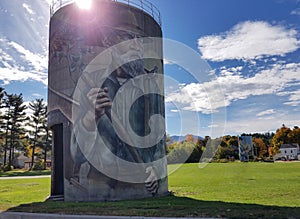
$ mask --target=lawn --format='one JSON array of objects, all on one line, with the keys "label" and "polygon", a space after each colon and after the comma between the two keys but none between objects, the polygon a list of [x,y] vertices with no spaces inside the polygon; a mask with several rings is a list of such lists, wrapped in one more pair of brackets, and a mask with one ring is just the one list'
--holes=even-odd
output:
[{"label": "lawn", "polygon": [[51,173],[51,171],[49,170],[40,170],[36,171],[38,170],[33,171],[18,169],[14,170],[5,172],[0,172],[0,177],[6,177],[23,176],[31,176],[46,175],[50,175]]},{"label": "lawn", "polygon": [[177,196],[185,196],[199,200],[218,201],[241,203],[249,203],[267,205],[300,207],[300,162],[252,163],[238,163],[236,162],[223,164],[215,163],[208,164],[205,168],[200,169],[197,164],[185,164],[177,171],[169,176],[170,188]]},{"label": "lawn", "polygon": [[0,211],[3,211],[9,208],[17,206],[21,204],[36,202],[40,202],[44,201],[49,194],[50,188],[50,177],[46,178],[42,178],[22,179],[0,179]]},{"label": "lawn", "polygon": [[[58,202],[50,201],[44,202],[45,198],[49,195],[50,178],[32,179],[4,180],[0,180],[0,209],[5,210],[9,208],[10,211],[45,212],[51,212],[74,214],[120,215],[145,216],[168,216],[213,217],[244,218],[299,218],[300,212],[300,197],[299,193],[300,185],[300,163],[296,162],[276,163],[236,163],[217,164],[213,163],[208,165],[204,168],[199,168],[197,164],[187,164],[183,165],[169,176],[169,188],[175,196],[129,201],[94,203]],[[170,170],[176,169],[177,165],[169,165]]]}]

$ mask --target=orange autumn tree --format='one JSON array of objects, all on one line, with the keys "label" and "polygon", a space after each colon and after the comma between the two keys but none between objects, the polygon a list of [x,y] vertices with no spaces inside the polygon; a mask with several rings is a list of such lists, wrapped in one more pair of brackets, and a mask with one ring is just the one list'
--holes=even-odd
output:
[{"label": "orange autumn tree", "polygon": [[258,157],[262,158],[264,155],[265,154],[267,153],[267,148],[264,142],[263,143],[263,139],[259,138],[253,137],[253,140],[252,138],[253,143],[258,149]]}]

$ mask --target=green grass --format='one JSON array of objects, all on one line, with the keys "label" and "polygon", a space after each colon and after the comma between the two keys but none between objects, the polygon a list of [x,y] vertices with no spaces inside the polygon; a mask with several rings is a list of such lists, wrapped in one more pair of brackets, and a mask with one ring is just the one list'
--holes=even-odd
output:
[{"label": "green grass", "polygon": [[[300,218],[300,163],[237,163],[215,164],[209,164],[204,168],[200,169],[197,164],[185,164],[169,176],[169,189],[174,192],[175,196],[164,197],[149,199],[114,202],[96,202],[90,203],[44,201],[49,194],[50,178],[9,180],[0,180],[0,209],[12,211],[41,212],[71,214],[112,215],[151,216],[181,217],[185,216],[194,217],[216,217],[239,218]],[[176,169],[177,165],[170,165],[169,170]]]},{"label": "green grass", "polygon": [[14,170],[5,172],[0,172],[0,177],[6,177],[23,176],[31,176],[46,175],[50,175],[51,173],[51,171],[49,170],[38,170],[32,171],[20,169],[18,169]]},{"label": "green grass", "polygon": [[45,178],[23,179],[6,179],[0,180],[0,211],[8,210],[6,209],[17,206],[21,204],[36,202],[43,202],[49,194],[50,188],[50,177],[49,178]]},{"label": "green grass", "polygon": [[229,163],[223,164],[213,163],[209,164],[204,168],[200,169],[197,164],[185,164],[177,171],[169,176],[170,188],[177,196],[185,196],[199,200],[218,201],[242,203],[248,203],[281,206],[300,207],[300,162],[288,163],[275,162],[277,163]]}]

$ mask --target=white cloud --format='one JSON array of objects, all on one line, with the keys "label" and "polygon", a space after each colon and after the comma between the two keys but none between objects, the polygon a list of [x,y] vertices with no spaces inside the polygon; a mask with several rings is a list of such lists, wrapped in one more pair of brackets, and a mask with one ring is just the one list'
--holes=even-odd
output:
[{"label": "white cloud", "polygon": [[44,0],[47,4],[51,5],[52,4],[52,0]]},{"label": "white cloud", "polygon": [[36,14],[34,12],[28,4],[24,3],[22,5],[26,10],[29,14]]},{"label": "white cloud", "polygon": [[275,113],[275,110],[273,109],[270,109],[263,111],[257,114],[258,117],[266,116],[267,115],[268,116]]},{"label": "white cloud", "polygon": [[30,72],[18,70],[17,68],[0,68],[0,80],[2,80],[4,85],[10,84],[11,81],[18,81],[23,82],[27,80],[34,80],[40,82],[41,82],[46,85],[47,85],[47,74],[40,73],[36,72]]},{"label": "white cloud", "polygon": [[41,54],[36,54],[26,49],[18,43],[6,40],[7,39],[0,39],[0,43],[4,45],[0,50],[1,54],[0,61],[0,80],[2,80],[4,84],[8,84],[12,81],[20,81],[33,80],[41,82],[47,85],[47,55]]},{"label": "white cloud", "polygon": [[170,112],[174,113],[178,113],[180,111],[177,109],[171,109]]},{"label": "white cloud", "polygon": [[276,115],[272,118],[267,120],[265,119],[258,119],[252,116],[246,116],[240,117],[236,120],[227,121],[226,126],[226,133],[236,134],[237,135],[243,133],[260,133],[271,132],[275,132],[277,128],[280,128],[282,124],[284,124],[288,127],[292,127],[296,125],[299,125],[299,121],[300,117],[296,115],[285,115],[278,113],[280,114],[274,114]]},{"label": "white cloud", "polygon": [[296,8],[298,9],[294,9],[291,13],[291,15],[296,15],[300,16],[300,8]]},{"label": "white cloud", "polygon": [[164,66],[165,65],[172,65],[173,64],[172,61],[171,61],[167,59],[163,59]]},{"label": "white cloud", "polygon": [[295,90],[297,91],[293,91],[289,93],[285,93],[284,95],[290,95],[289,97],[289,101],[284,103],[284,104],[292,106],[296,106],[300,105],[300,90]]},{"label": "white cloud", "polygon": [[246,99],[251,96],[257,96],[274,94],[282,96],[285,95],[289,96],[289,100],[295,105],[298,105],[300,101],[300,92],[289,91],[285,89],[300,83],[300,63],[291,63],[287,64],[274,64],[271,68],[260,71],[252,77],[248,77],[244,76],[238,72],[234,73],[230,72],[230,70],[223,69],[223,73],[218,77],[212,81],[201,83],[194,83],[188,84],[178,89],[179,90],[166,95],[166,102],[173,102],[181,104],[182,109],[201,112],[205,114],[210,114],[216,112],[221,108],[229,106],[233,102],[239,100]]},{"label": "white cloud", "polygon": [[19,44],[15,42],[9,42],[8,45],[11,45],[18,53],[22,54],[22,56],[21,58],[25,59],[34,69],[38,71],[42,71],[46,69],[47,67],[47,58],[46,56],[42,56],[39,54],[35,54],[30,51],[25,49],[24,47]]},{"label": "white cloud", "polygon": [[32,96],[39,98],[40,98],[44,96],[39,93],[33,93]]},{"label": "white cloud", "polygon": [[247,22],[240,23],[236,25],[230,30],[224,33],[217,35],[213,35],[201,37],[198,41],[198,47],[202,54],[202,58],[214,61],[220,61],[238,59],[244,59],[248,60],[253,59],[260,58],[264,56],[283,55],[297,50],[300,46],[300,42],[297,38],[297,31],[293,29],[288,29],[280,25],[272,25],[263,21],[245,21]]}]

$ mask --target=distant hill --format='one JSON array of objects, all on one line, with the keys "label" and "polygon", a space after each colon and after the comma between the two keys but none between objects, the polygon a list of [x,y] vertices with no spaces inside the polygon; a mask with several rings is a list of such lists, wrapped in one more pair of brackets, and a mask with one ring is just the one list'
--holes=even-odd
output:
[{"label": "distant hill", "polygon": [[[171,140],[172,139],[171,143],[177,142],[181,142],[185,140],[186,140],[187,135],[183,136],[173,135],[175,136],[170,136]],[[193,136],[195,140],[199,139],[203,140],[204,139],[200,136],[192,135]]]}]

